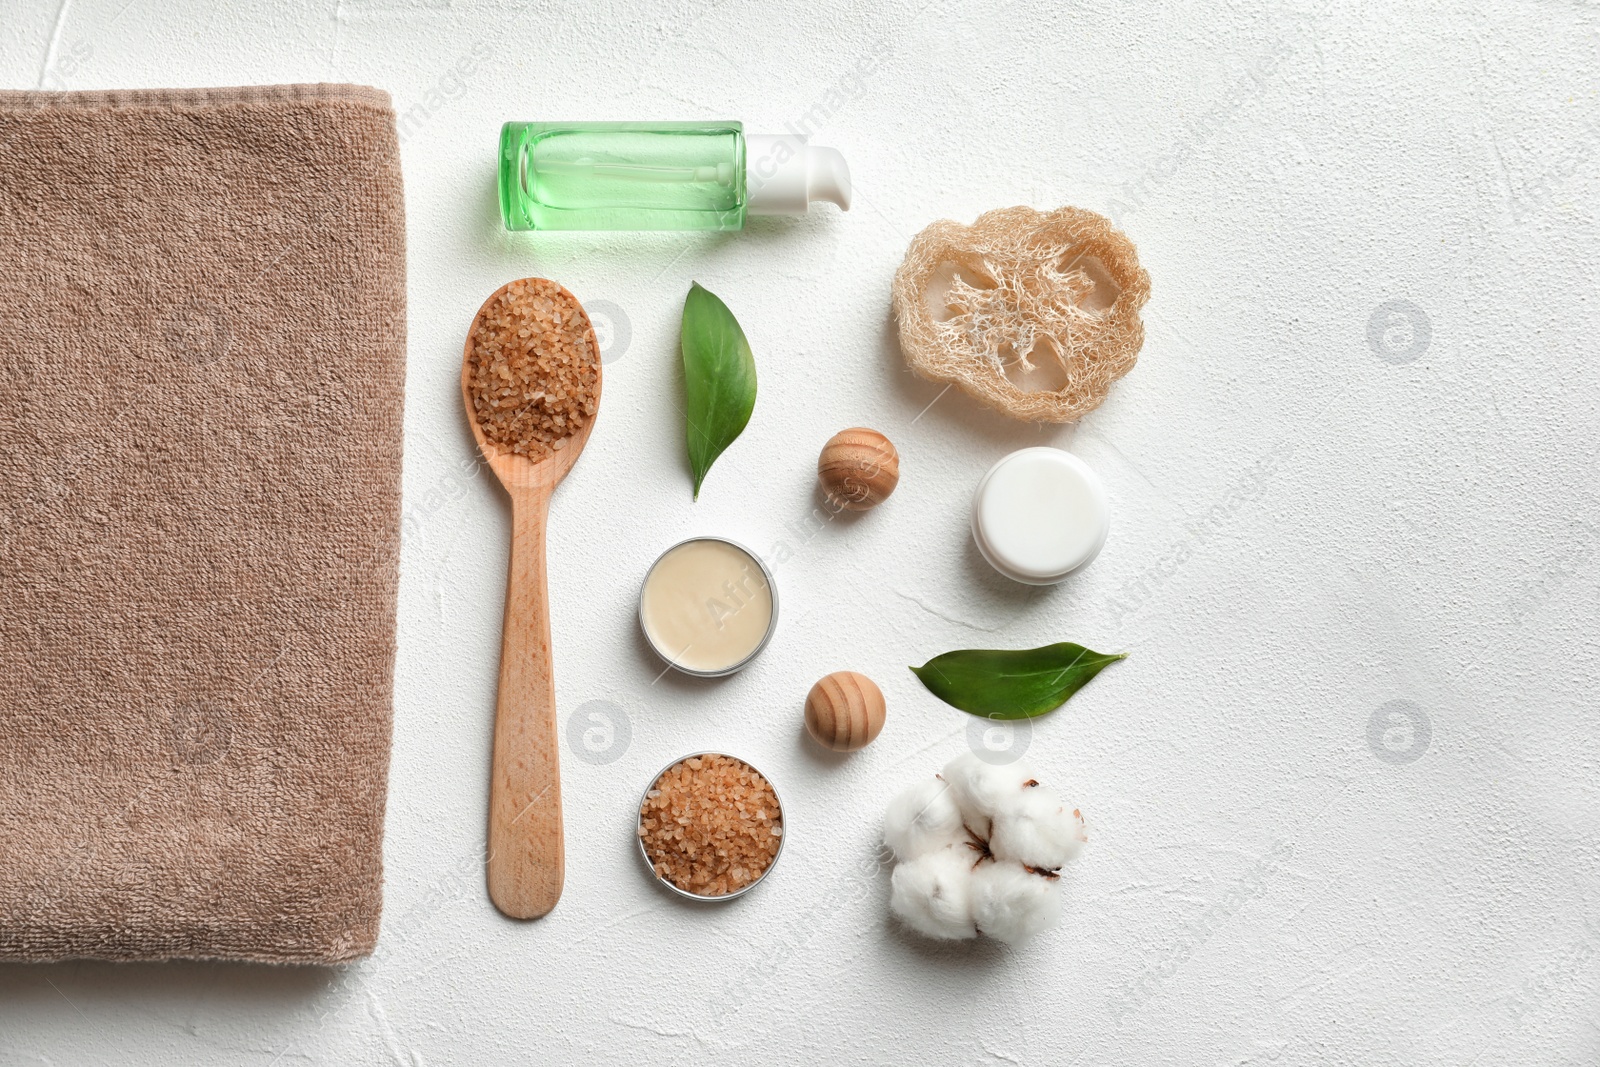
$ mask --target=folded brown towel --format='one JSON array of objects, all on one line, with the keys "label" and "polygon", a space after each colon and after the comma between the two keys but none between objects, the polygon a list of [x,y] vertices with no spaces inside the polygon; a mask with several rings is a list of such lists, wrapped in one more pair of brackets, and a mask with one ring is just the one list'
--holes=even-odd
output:
[{"label": "folded brown towel", "polygon": [[0,96],[0,958],[23,960],[205,958],[332,962],[370,953],[377,937],[395,639],[405,311],[403,200],[394,117],[387,93],[348,85]]}]

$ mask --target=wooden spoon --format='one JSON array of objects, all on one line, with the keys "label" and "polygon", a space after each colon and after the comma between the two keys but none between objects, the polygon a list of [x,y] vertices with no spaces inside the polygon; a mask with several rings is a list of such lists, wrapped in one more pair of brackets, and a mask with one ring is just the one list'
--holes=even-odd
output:
[{"label": "wooden spoon", "polygon": [[[502,913],[513,918],[539,918],[552,910],[561,895],[564,878],[564,843],[546,570],[546,522],[552,493],[580,455],[595,422],[593,415],[560,449],[533,460],[488,440],[475,414],[472,384],[474,337],[480,320],[511,283],[492,294],[474,318],[464,351],[462,387],[468,418],[481,453],[511,498],[513,524],[494,732],[486,879],[491,900]],[[566,329],[585,333],[595,368],[594,400],[598,404],[600,389],[599,347],[586,314],[567,290],[543,279],[523,279],[522,283],[549,287],[548,296],[570,301],[581,313]]]}]

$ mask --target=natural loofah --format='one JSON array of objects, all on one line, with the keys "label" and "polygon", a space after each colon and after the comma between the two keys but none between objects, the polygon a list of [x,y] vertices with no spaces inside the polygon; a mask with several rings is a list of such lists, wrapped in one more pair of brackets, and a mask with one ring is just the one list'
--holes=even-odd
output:
[{"label": "natural loofah", "polygon": [[1133,243],[1100,214],[1070,206],[1043,213],[1024,206],[984,212],[970,227],[948,220],[935,221],[914,238],[895,277],[892,296],[902,349],[912,370],[924,378],[954,383],[980,402],[1021,421],[1061,422],[1077,421],[1104,401],[1112,383],[1133,368],[1144,338],[1139,312],[1150,296],[1150,276],[1140,267]]}]

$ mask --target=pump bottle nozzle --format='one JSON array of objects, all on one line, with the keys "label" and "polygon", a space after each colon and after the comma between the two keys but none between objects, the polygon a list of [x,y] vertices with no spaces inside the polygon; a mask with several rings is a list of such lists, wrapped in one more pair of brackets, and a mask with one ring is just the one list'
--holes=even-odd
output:
[{"label": "pump bottle nozzle", "polygon": [[748,214],[755,215],[806,214],[810,201],[828,201],[847,211],[851,202],[851,182],[848,165],[840,152],[832,148],[811,146],[804,135],[753,135],[746,135],[746,184],[748,192]]}]

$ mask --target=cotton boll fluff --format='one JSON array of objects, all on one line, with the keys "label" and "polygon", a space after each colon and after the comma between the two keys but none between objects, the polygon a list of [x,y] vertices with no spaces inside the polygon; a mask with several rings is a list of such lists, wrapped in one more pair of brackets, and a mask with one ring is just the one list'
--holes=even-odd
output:
[{"label": "cotton boll fluff", "polygon": [[885,820],[885,841],[899,861],[891,880],[890,911],[913,930],[938,939],[961,939],[984,935],[1014,944],[1056,924],[1061,914],[1060,881],[1054,871],[1076,855],[1086,837],[1081,816],[1024,768],[992,765],[970,754],[951,761],[940,774],[909,787],[891,802]]},{"label": "cotton boll fluff", "polygon": [[947,940],[973,938],[977,932],[972,915],[972,862],[965,851],[945,848],[898,865],[891,876],[890,910],[903,922],[928,937]]},{"label": "cotton boll fluff", "polygon": [[1013,945],[1057,924],[1062,910],[1057,878],[1053,875],[1041,874],[1015,863],[1003,861],[986,861],[973,868],[971,896],[973,922],[982,934]]},{"label": "cotton boll fluff", "polygon": [[988,837],[990,819],[998,812],[1007,808],[1020,797],[1027,783],[1034,777],[1030,769],[1019,765],[994,765],[980,758],[977,754],[969,752],[950,761],[943,770],[942,777],[949,783],[969,828],[981,837]]},{"label": "cotton boll fluff", "polygon": [[952,788],[943,780],[934,776],[900,793],[891,803],[885,817],[884,841],[900,861],[909,861],[937,850],[955,845],[964,845],[969,839]]},{"label": "cotton boll fluff", "polygon": [[990,849],[997,858],[1015,861],[1026,866],[1047,870],[1058,869],[1075,856],[1086,838],[1083,820],[1078,811],[1062,802],[1047,786],[1038,785],[1027,789],[1011,803],[1010,809],[994,823],[989,841]]}]

